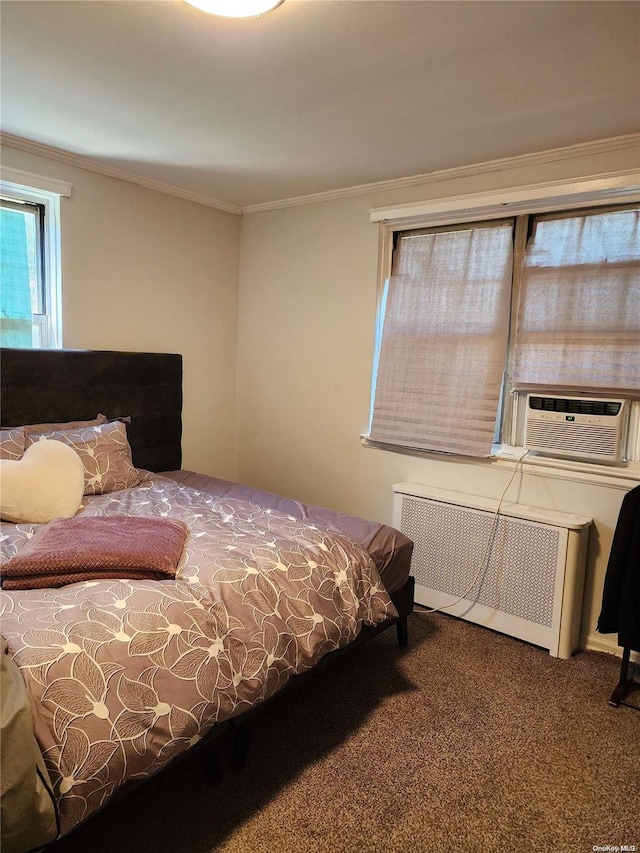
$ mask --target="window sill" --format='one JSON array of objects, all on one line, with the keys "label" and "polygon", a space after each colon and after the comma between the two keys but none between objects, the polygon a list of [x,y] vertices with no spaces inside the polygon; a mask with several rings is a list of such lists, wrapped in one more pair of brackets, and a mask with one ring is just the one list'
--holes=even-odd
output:
[{"label": "window sill", "polygon": [[450,461],[458,463],[495,466],[502,468],[512,468],[519,464],[523,471],[531,475],[564,480],[599,486],[628,490],[640,484],[640,463],[634,462],[617,466],[543,456],[531,452],[523,459],[524,449],[520,447],[494,446],[491,456],[484,459],[414,449],[379,443],[371,440],[367,434],[361,434],[362,447],[372,448],[441,461]]},{"label": "window sill", "polygon": [[[620,465],[611,465],[546,456],[530,453],[521,463],[524,470],[529,474],[611,487],[625,489],[633,488],[640,483],[640,463],[624,463]],[[502,467],[513,467],[523,455],[523,448],[503,447],[495,448],[490,458],[492,464]]]}]

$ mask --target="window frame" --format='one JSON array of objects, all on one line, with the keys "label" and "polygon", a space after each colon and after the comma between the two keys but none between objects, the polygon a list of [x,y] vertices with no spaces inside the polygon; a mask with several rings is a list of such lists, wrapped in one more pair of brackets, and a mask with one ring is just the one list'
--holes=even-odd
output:
[{"label": "window frame", "polygon": [[4,167],[3,167],[0,176],[0,195],[11,202],[21,202],[38,205],[43,211],[41,258],[44,307],[44,315],[34,315],[34,321],[41,326],[42,348],[63,348],[62,327],[62,272],[61,249],[61,217],[60,204],[61,198],[71,196],[72,184]]},{"label": "window frame", "polygon": [[[520,269],[527,241],[527,228],[519,226],[525,216],[609,206],[619,206],[640,201],[640,170],[627,171],[568,181],[559,181],[511,188],[369,210],[370,221],[379,225],[377,304],[369,424],[373,410],[376,374],[381,342],[385,300],[391,268],[395,235],[399,232],[450,225],[454,226],[487,219],[516,219],[514,242],[514,271]],[[640,402],[632,402],[628,429],[627,452],[631,461],[613,465],[575,461],[552,456],[532,457],[527,460],[530,465],[559,469],[562,477],[599,472],[606,481],[610,476],[631,475],[633,483],[640,479]],[[518,460],[524,453],[524,447],[509,443],[517,438],[520,408],[510,392],[510,371],[517,310],[519,280],[512,285],[511,320],[508,353],[496,431],[499,442],[494,444],[490,458],[494,462]],[[415,451],[398,447],[398,451],[414,455],[444,458],[448,455],[432,451]],[[364,445],[380,447],[365,434],[360,437]],[[386,445],[387,450],[395,449]]]}]

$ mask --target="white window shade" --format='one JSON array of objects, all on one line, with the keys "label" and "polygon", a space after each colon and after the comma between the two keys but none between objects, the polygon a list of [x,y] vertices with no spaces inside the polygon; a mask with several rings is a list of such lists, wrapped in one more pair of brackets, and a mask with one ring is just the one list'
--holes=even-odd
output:
[{"label": "white window shade", "polygon": [[516,389],[574,389],[640,398],[640,214],[636,208],[579,215],[538,217],[528,245],[523,269],[514,358],[513,383]]},{"label": "white window shade", "polygon": [[489,456],[493,440],[508,338],[513,245],[512,220],[496,223],[475,224],[426,232],[403,232],[397,240],[388,287],[375,384],[370,440],[391,445],[475,456]]}]

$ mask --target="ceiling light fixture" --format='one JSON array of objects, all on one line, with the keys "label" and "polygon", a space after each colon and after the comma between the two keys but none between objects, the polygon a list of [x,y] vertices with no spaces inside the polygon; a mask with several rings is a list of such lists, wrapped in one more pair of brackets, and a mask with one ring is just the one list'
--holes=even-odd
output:
[{"label": "ceiling light fixture", "polygon": [[211,14],[228,17],[244,17],[257,16],[272,10],[281,5],[285,0],[185,0],[191,5]]}]

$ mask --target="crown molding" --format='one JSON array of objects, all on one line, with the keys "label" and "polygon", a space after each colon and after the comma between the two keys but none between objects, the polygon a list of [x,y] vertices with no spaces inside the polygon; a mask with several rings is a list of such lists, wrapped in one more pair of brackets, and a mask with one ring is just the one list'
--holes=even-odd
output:
[{"label": "crown molding", "polygon": [[553,162],[640,147],[640,133],[636,133],[533,153],[504,158],[395,179],[375,182],[256,204],[241,207],[215,198],[170,185],[57,148],[32,141],[7,133],[2,133],[2,145],[20,150],[100,174],[133,183],[143,187],[238,215],[250,214],[335,200],[435,183]]},{"label": "crown molding", "polygon": [[158,181],[79,155],[3,132],[1,139],[3,145],[103,175],[136,184],[145,188],[160,192],[237,215],[243,212],[239,206],[211,197]]},{"label": "crown molding", "polygon": [[444,181],[464,178],[553,162],[640,147],[640,132],[622,136],[582,143],[533,153],[498,159],[460,167],[456,167],[402,178],[365,184],[313,194],[257,204],[242,207],[242,214],[249,214],[335,200],[368,194],[374,192],[384,192]]}]

